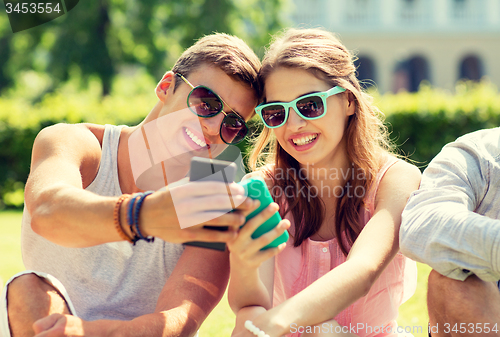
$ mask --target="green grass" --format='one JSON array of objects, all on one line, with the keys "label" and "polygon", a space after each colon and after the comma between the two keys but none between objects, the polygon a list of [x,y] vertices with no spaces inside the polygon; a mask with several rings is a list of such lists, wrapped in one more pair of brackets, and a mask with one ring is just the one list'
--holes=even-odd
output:
[{"label": "green grass", "polygon": [[[412,332],[415,337],[428,337],[427,330],[428,318],[426,302],[427,279],[431,269],[429,266],[417,262],[418,276],[417,288],[414,295],[400,307],[399,314],[397,321],[399,326],[413,328]],[[234,327],[235,316],[228,305],[226,294],[219,304],[212,312],[204,323],[200,330],[200,337],[230,336],[230,333]]]},{"label": "green grass", "polygon": [[[18,272],[24,270],[21,255],[20,245],[21,223],[21,219],[22,213],[13,211],[0,212],[0,278],[5,282],[13,275]],[[398,324],[403,327],[411,327],[415,326],[422,327],[423,334],[414,332],[414,337],[424,337],[428,321],[428,317],[426,307],[426,300],[427,277],[430,271],[430,267],[422,264],[418,264],[418,284],[416,294],[400,307],[400,313],[398,319]],[[234,326],[235,316],[230,309],[225,295],[218,305],[209,316],[200,329],[200,337],[212,337],[229,336]]]},{"label": "green grass", "polygon": [[13,211],[4,211],[0,213],[0,271],[0,279],[3,279],[3,284],[14,274],[25,269],[21,257],[21,244],[20,240],[21,232],[21,221],[22,213]]}]

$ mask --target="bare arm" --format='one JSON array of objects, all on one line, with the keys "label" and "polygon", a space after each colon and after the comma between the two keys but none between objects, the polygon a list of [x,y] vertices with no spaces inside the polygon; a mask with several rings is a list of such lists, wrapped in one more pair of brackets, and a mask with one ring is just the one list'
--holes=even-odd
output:
[{"label": "bare arm", "polygon": [[261,251],[260,249],[270,243],[284,232],[290,225],[289,220],[283,220],[272,230],[258,238],[252,239],[251,234],[266,220],[277,211],[278,206],[273,203],[249,221],[246,224],[240,231],[236,239],[228,242],[228,247],[230,251],[231,279],[228,291],[228,297],[229,303],[234,313],[238,314],[241,309],[248,306],[260,306],[266,309],[272,308],[272,278],[274,274],[274,256],[284,249],[285,245],[284,243],[277,247],[268,249]]},{"label": "bare arm", "polygon": [[[208,315],[220,300],[226,288],[229,275],[228,253],[187,246],[172,274],[166,283],[160,295],[156,308],[155,313],[139,317],[127,324],[120,326],[116,331],[116,336],[127,336],[126,332],[135,336],[189,336],[194,335]],[[139,333],[143,328],[144,334]]]},{"label": "bare arm", "polygon": [[32,228],[39,234],[56,243],[71,246],[80,246],[85,242],[92,242],[98,244],[108,241],[117,241],[121,239],[112,226],[103,226],[103,224],[112,224],[114,198],[102,197],[84,190],[84,184],[88,185],[93,179],[98,170],[101,152],[100,145],[95,136],[84,125],[68,125],[60,124],[43,129],[37,137],[33,146],[31,170],[25,189],[25,200],[26,206],[32,217]]},{"label": "bare arm", "polygon": [[[260,248],[266,245],[284,232],[285,228],[279,226],[289,227],[289,222],[285,221],[281,223],[272,231],[256,240],[251,239],[251,234],[270,216],[276,211],[278,205],[270,205],[270,208],[266,209],[253,219],[247,223],[243,229],[238,233],[238,237],[228,243],[228,247],[230,252],[231,276],[231,280],[228,290],[228,298],[229,304],[234,313],[239,316],[242,308],[250,306],[255,306],[267,309],[272,308],[272,301],[274,274],[274,257],[280,250],[284,249],[284,245],[277,249],[269,249],[265,251],[260,251]],[[260,177],[265,179],[269,189],[271,186],[272,182],[264,173],[264,169],[250,173],[242,177],[242,181],[252,177]],[[265,169],[270,169],[269,164]]]},{"label": "bare arm", "polygon": [[417,168],[409,164],[401,162],[391,167],[382,180],[376,198],[375,212],[373,216],[364,228],[353,246],[346,262],[332,270],[295,296],[280,304],[254,320],[255,325],[259,327],[272,336],[279,336],[289,332],[291,324],[295,322],[298,326],[313,325],[330,320],[347,307],[366,294],[385,268],[397,253],[399,248],[398,239],[402,211],[411,192],[419,187],[420,173]]},{"label": "bare arm", "polygon": [[[32,217],[31,225],[34,231],[52,242],[68,247],[85,247],[122,240],[114,227],[113,212],[118,197],[103,197],[83,189],[93,181],[98,170],[101,153],[100,144],[92,132],[84,125],[68,125],[60,124],[42,130],[36,139],[33,148],[31,171],[25,188],[25,203]],[[232,238],[235,233],[206,230],[198,226],[183,230],[179,225],[176,211],[186,210],[189,216],[195,216],[211,209],[218,198],[227,198],[227,189],[223,183],[205,182],[196,187],[192,185],[176,187],[182,191],[178,194],[182,200],[182,209],[175,209],[169,190],[154,193],[145,200],[139,220],[144,234],[157,236],[169,242],[183,242],[195,240],[212,241],[226,241]],[[225,214],[204,224],[237,226],[243,223],[244,218],[239,212]],[[242,189],[234,183],[231,188],[232,195],[242,195]],[[121,208],[122,222],[126,217],[126,202]],[[245,209],[250,203],[244,202],[238,209]],[[122,227],[128,232],[127,225]]]},{"label": "bare arm", "polygon": [[173,272],[167,281],[159,297],[156,308],[154,313],[141,316],[130,321],[100,320],[87,322],[69,315],[65,316],[58,314],[47,317],[35,323],[38,337],[51,336],[65,336],[69,335],[84,336],[157,336],[165,337],[176,336],[193,336],[206,318],[220,300],[225,290],[227,284],[229,273],[228,253],[215,251],[194,247],[186,247]]}]

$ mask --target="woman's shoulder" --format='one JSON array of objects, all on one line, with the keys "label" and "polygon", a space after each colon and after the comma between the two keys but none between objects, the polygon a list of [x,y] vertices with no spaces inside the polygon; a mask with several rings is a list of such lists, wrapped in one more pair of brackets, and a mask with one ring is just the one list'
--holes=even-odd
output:
[{"label": "woman's shoulder", "polygon": [[418,167],[404,160],[394,157],[393,158],[390,164],[383,168],[379,178],[379,185],[377,193],[377,196],[396,193],[411,192],[415,189],[418,189],[421,177],[421,173]]},{"label": "woman's shoulder", "polygon": [[420,177],[420,171],[418,167],[411,163],[391,153],[387,153],[385,156],[381,156],[379,174],[383,175],[383,178],[389,177],[396,178],[401,175],[408,175],[411,177]]},{"label": "woman's shoulder", "polygon": [[384,176],[390,170],[394,171],[393,167],[397,167],[396,171],[401,170],[413,172],[420,171],[416,166],[405,159],[405,157],[389,152],[385,150],[381,150],[377,155],[378,160],[378,164],[376,172],[379,176]]},{"label": "woman's shoulder", "polygon": [[403,188],[404,183],[412,185],[417,181],[417,188],[421,174],[419,169],[414,165],[390,153],[386,152],[379,155],[379,160],[378,169],[376,170],[375,175],[365,202],[369,204],[374,204],[379,197],[386,194],[385,191],[397,191]]}]

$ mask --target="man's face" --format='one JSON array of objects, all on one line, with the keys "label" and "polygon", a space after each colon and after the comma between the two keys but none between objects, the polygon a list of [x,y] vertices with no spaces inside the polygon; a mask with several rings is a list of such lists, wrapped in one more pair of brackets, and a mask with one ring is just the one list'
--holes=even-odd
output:
[{"label": "man's face", "polygon": [[[189,169],[191,158],[195,156],[216,158],[227,146],[219,135],[221,123],[224,117],[222,112],[213,117],[207,118],[199,117],[188,108],[187,100],[192,88],[173,72],[167,72],[155,90],[159,99],[160,110],[155,119],[143,125],[137,132],[135,139],[133,134],[129,140],[129,151],[144,151],[144,139],[149,146],[149,159],[146,164],[142,159],[131,166],[142,172],[136,179],[136,183],[139,188],[146,190],[155,190],[184,177]],[[203,66],[196,71],[189,75],[187,80],[194,86],[202,85],[208,87],[224,101],[224,112],[231,112],[231,108],[246,121],[250,119],[257,104],[257,98],[255,92],[247,87],[243,83],[234,80],[217,67]],[[148,165],[149,160],[153,163],[151,167],[145,171],[141,171]],[[175,81],[180,81],[180,83],[174,93]],[[135,147],[136,138],[139,139]]]},{"label": "man's face", "polygon": [[[175,81],[181,81],[174,93],[174,84],[170,85],[167,91],[167,95],[158,117],[158,125],[165,144],[172,156],[180,155],[188,152],[193,155],[205,157],[210,156],[215,157],[223,151],[227,146],[222,140],[219,133],[224,114],[222,112],[213,117],[207,118],[198,117],[188,108],[187,101],[188,96],[192,88],[180,78],[175,76]],[[257,98],[254,91],[240,82],[233,79],[217,67],[203,65],[188,76],[187,80],[194,86],[202,85],[209,88],[225,101],[224,112],[231,113],[231,108],[246,121],[250,119],[257,104]]]}]

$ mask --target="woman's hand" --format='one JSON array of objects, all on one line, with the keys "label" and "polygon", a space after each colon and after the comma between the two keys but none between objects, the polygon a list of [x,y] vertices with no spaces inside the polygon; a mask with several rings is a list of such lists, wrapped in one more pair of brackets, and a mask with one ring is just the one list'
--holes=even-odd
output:
[{"label": "woman's hand", "polygon": [[261,251],[261,249],[273,241],[281,235],[291,226],[289,220],[283,220],[272,230],[255,239],[251,238],[252,233],[263,223],[273,215],[279,208],[276,203],[271,203],[268,207],[248,221],[239,231],[237,237],[227,242],[228,247],[230,254],[231,267],[236,267],[241,270],[252,270],[256,269],[266,260],[274,256],[280,252],[285,248],[286,243],[282,243],[278,247],[266,249]]},{"label": "woman's hand", "polygon": [[[263,270],[259,269],[262,263],[282,251],[287,243],[283,243],[277,247],[261,250],[262,249],[281,235],[291,226],[289,220],[282,220],[275,228],[253,240],[251,236],[256,229],[277,212],[279,206],[275,203],[272,203],[247,222],[239,231],[237,237],[227,242],[228,247],[230,254],[230,282],[228,290],[228,301],[233,312],[238,313],[245,307],[254,306],[261,307],[265,310],[272,306],[272,283],[274,272],[274,263]],[[257,208],[259,203],[255,201]]]},{"label": "woman's hand", "polygon": [[270,321],[271,316],[267,314],[270,313],[265,308],[258,306],[249,306],[241,309],[237,312],[235,327],[232,333],[231,337],[250,337],[254,336],[245,326],[245,322],[248,320],[252,321],[253,324],[264,332],[271,337],[279,337],[283,335],[288,331],[285,327],[281,327],[271,320]]}]

